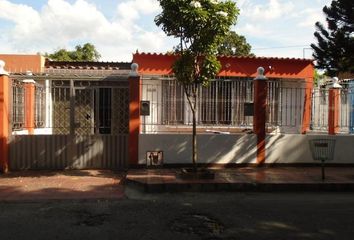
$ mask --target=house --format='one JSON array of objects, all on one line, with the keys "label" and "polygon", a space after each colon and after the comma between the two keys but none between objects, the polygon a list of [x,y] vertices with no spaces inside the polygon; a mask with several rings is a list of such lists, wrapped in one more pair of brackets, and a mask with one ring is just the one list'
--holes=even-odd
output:
[{"label": "house", "polygon": [[[281,127],[284,131],[296,133],[306,132],[309,126],[310,114],[310,102],[303,100],[310,98],[313,85],[313,64],[311,60],[299,59],[242,57],[233,57],[219,56],[222,68],[216,79],[212,81],[209,87],[200,89],[199,100],[198,124],[207,128],[215,128],[235,132],[252,126],[253,117],[244,115],[246,105],[253,102],[253,85],[252,81],[256,75],[256,69],[260,66],[266,66],[266,75],[269,81],[268,87],[269,93],[268,102],[270,107],[268,113],[268,121],[270,125]],[[133,62],[139,63],[139,72],[142,78],[142,100],[150,101],[151,111],[149,116],[143,118],[144,132],[171,132],[174,127],[181,131],[183,126],[190,125],[191,117],[182,88],[173,78],[172,65],[176,57],[172,55],[136,53],[133,57]]]},{"label": "house", "polygon": [[[313,84],[313,64],[311,60],[301,59],[276,58],[238,57],[219,56],[222,68],[217,77],[207,88],[200,87],[199,93],[197,118],[198,132],[203,133],[199,135],[200,154],[200,163],[215,164],[257,164],[257,137],[253,135],[245,135],[253,126],[253,111],[248,109],[253,104],[254,94],[253,80],[256,76],[256,71],[259,66],[265,67],[265,73],[268,79],[267,88],[268,93],[267,102],[267,129],[269,133],[304,133],[309,130],[311,115],[311,99]],[[141,133],[139,137],[139,164],[147,163],[151,152],[157,153],[163,152],[164,162],[171,164],[190,163],[190,148],[191,114],[182,88],[173,78],[172,65],[177,56],[165,54],[135,53],[132,61],[139,64],[139,72],[141,76],[141,100],[150,103],[150,112],[148,116],[142,116],[142,122]],[[217,135],[213,133],[228,133]]]},{"label": "house", "polygon": [[[151,164],[190,164],[190,142],[191,116],[182,87],[174,79],[171,67],[177,56],[167,54],[135,53],[131,62],[54,62],[37,55],[0,55],[0,59],[6,62],[5,69],[10,75],[2,74],[0,92],[4,93],[5,101],[0,104],[0,110],[8,112],[2,115],[0,132],[2,151],[8,150],[8,156],[2,155],[2,165],[11,169],[34,169],[97,168],[124,169],[131,166]],[[254,115],[254,81],[257,67],[264,66],[266,78],[266,115],[264,120],[267,137],[263,140],[266,147],[266,156],[265,163],[309,163],[311,156],[307,141],[316,135],[305,135],[309,130],[312,123],[313,61],[304,59],[219,56],[223,68],[207,89],[201,86],[197,116],[200,164],[258,164],[259,136],[253,133]],[[339,153],[338,159],[339,163],[348,163],[347,159]],[[343,145],[341,153],[346,151],[354,156],[354,152]],[[345,142],[350,140],[335,136]]]}]

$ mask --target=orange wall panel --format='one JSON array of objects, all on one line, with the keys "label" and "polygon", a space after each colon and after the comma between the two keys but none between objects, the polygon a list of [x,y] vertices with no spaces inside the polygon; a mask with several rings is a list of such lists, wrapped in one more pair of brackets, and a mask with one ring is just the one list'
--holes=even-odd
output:
[{"label": "orange wall panel", "polygon": [[[218,60],[222,63],[222,68],[217,76],[224,77],[230,77],[234,76],[241,77],[247,77],[254,78],[256,75],[256,71],[258,67],[263,66],[265,69],[265,75],[269,78],[298,78],[305,79],[312,82],[314,67],[311,60],[282,58],[268,58],[246,57],[232,57],[220,56]],[[176,55],[158,54],[137,53],[133,55],[133,62],[138,63],[139,65],[139,73],[143,75],[169,75],[173,73],[171,68],[177,56]]]},{"label": "orange wall panel", "polygon": [[34,73],[38,73],[43,72],[44,68],[45,61],[45,57],[38,55],[27,55],[5,54],[0,54],[0,60],[1,60],[5,61],[6,65],[5,66],[5,70],[11,73],[25,73],[26,71],[30,71]]},{"label": "orange wall panel", "polygon": [[10,107],[9,103],[10,99],[9,97],[10,87],[9,80],[8,76],[4,75],[3,75],[1,76],[0,77],[0,172],[7,172],[8,168],[8,142],[10,126]]}]

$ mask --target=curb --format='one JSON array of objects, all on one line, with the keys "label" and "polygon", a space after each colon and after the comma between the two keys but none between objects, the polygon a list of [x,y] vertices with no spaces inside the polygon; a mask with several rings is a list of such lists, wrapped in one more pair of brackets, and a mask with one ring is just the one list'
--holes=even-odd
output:
[{"label": "curb", "polygon": [[354,183],[284,183],[262,183],[258,182],[242,183],[145,183],[128,179],[126,179],[126,185],[137,190],[141,192],[150,193],[157,193],[190,192],[307,192],[311,191],[318,192],[354,192]]}]

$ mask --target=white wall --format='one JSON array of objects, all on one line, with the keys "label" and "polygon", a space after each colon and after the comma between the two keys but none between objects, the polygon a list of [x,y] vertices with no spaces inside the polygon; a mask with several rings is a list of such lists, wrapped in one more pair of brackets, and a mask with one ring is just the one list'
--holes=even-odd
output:
[{"label": "white wall", "polygon": [[321,135],[311,135],[289,134],[285,135],[280,133],[279,135],[267,136],[266,145],[267,150],[266,153],[267,163],[314,163],[310,149],[309,144],[309,140],[322,138],[327,139],[335,139],[336,141],[334,153],[334,158],[333,163],[339,163],[354,164],[354,135],[339,135],[335,136]]},{"label": "white wall", "polygon": [[[148,116],[141,116],[142,128],[142,132],[155,132],[159,129],[159,124],[161,124],[161,112],[162,106],[161,108],[162,99],[161,80],[145,80],[143,81],[142,90],[142,96],[141,100],[146,100],[150,101],[150,115]],[[147,123],[149,124],[144,124]]]},{"label": "white wall", "polygon": [[[234,163],[255,163],[256,159],[256,140],[255,135],[242,135],[244,134],[234,135],[208,134],[200,134],[198,137],[198,143],[199,163],[217,163],[221,164]],[[185,134],[141,134],[139,137],[139,164],[146,164],[146,151],[163,151],[165,164],[191,163],[191,151],[192,153],[191,144],[192,136]]]},{"label": "white wall", "polygon": [[[270,164],[277,163],[285,164],[286,163],[316,163],[312,158],[309,143],[309,139],[324,138],[334,138],[336,141],[335,153],[333,163],[354,164],[354,135],[339,135],[335,136],[321,135],[282,134],[281,134],[268,135],[266,141],[266,163]],[[224,135],[219,134],[198,134],[199,158],[199,163],[214,163],[218,164],[239,163],[256,163],[256,136],[252,134]],[[141,134],[139,137],[139,164],[146,164],[146,151],[163,151],[165,164],[185,164],[191,163],[191,135],[183,134]]]}]

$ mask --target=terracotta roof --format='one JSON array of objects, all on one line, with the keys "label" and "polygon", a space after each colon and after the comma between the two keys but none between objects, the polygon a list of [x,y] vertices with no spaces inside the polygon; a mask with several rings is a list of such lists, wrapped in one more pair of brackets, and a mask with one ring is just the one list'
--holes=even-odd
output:
[{"label": "terracotta roof", "polygon": [[45,64],[45,68],[50,69],[78,69],[99,70],[130,70],[131,68],[131,62],[91,62],[87,61],[83,62],[63,61],[52,61],[48,59],[46,59]]},{"label": "terracotta roof", "polygon": [[[269,60],[284,60],[297,61],[301,61],[312,62],[315,60],[313,59],[297,58],[293,58],[275,57],[271,57],[253,56],[234,56],[224,55],[220,55],[219,58],[239,59],[250,59]],[[143,52],[141,53],[136,53],[133,55],[137,55],[156,56],[173,56],[176,54],[172,53],[147,53]]]}]

